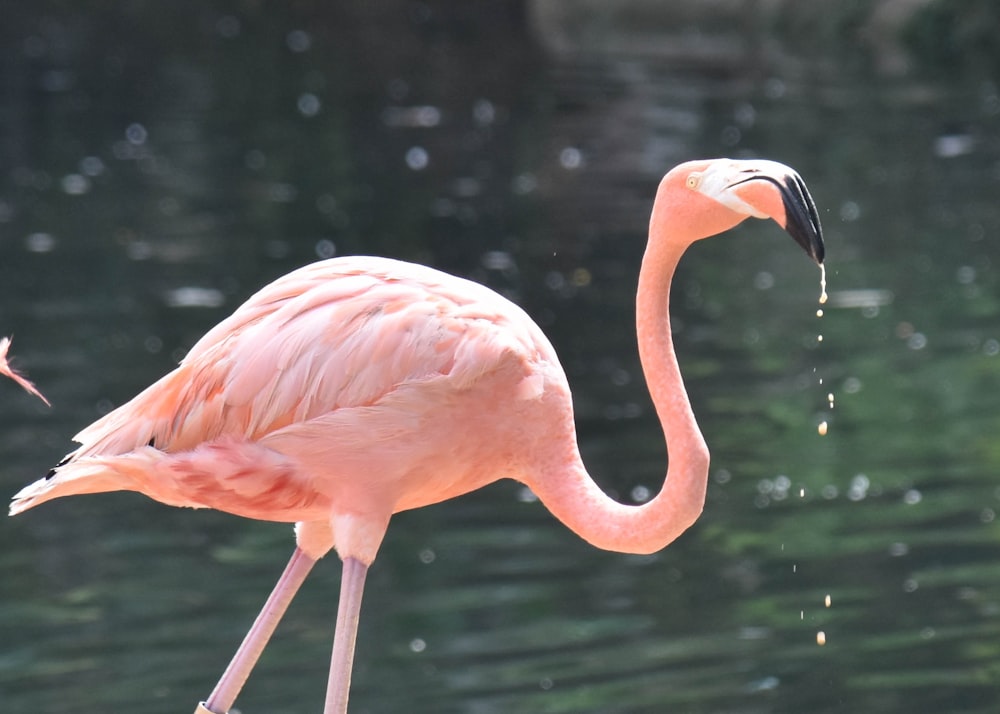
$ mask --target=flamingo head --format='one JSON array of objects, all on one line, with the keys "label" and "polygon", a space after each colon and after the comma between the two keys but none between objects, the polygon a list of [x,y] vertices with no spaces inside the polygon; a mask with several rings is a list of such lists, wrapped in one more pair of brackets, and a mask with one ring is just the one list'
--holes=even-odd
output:
[{"label": "flamingo head", "polygon": [[773,219],[786,230],[817,264],[822,264],[825,252],[820,223],[814,202],[800,176],[790,167],[774,161],[716,159],[705,161],[693,161],[679,165],[666,175],[661,185],[661,192],[684,196],[681,201],[671,201],[675,215],[680,207],[685,207],[675,219],[685,220],[685,212],[692,237],[699,238],[717,234],[750,217]]}]

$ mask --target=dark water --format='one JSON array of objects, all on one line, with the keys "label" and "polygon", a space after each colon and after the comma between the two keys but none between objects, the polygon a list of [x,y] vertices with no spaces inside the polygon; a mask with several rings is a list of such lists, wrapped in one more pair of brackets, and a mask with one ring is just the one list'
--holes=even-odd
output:
[{"label": "dark water", "polygon": [[[480,280],[515,298],[547,329],[571,376],[584,457],[605,488],[622,500],[641,500],[662,481],[665,454],[635,355],[631,302],[651,199],[661,173],[683,159],[712,155],[766,156],[799,168],[820,207],[828,244],[830,301],[817,319],[818,271],[775,226],[758,222],[692,248],[676,280],[677,346],[692,400],[714,456],[706,514],[686,536],[654,557],[595,552],[509,483],[396,519],[368,582],[352,700],[354,712],[789,712],[996,712],[1000,706],[1000,415],[1000,276],[995,259],[1000,220],[1000,96],[995,85],[962,75],[944,80],[888,76],[764,27],[647,16],[634,28],[601,31],[515,3],[326,5],[93,3],[89,9],[52,1],[12,10],[0,30],[0,335],[15,335],[12,353],[54,403],[49,410],[5,381],[0,387],[0,487],[8,495],[46,471],[69,447],[70,435],[171,368],[197,338],[262,284],[317,257],[365,252],[417,260]],[[189,711],[208,693],[292,550],[288,527],[160,506],[133,494],[110,494],[57,501],[2,524],[0,531],[0,700],[4,712]],[[331,559],[316,568],[238,703],[243,713],[321,710],[339,571]]]}]

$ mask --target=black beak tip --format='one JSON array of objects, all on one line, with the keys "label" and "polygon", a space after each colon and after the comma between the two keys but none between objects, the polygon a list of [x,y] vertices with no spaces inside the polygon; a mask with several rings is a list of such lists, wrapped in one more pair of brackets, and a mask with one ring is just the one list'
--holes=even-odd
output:
[{"label": "black beak tip", "polygon": [[804,183],[797,175],[793,175],[782,188],[782,197],[786,215],[786,230],[818,265],[822,265],[825,257],[825,247],[822,235],[822,231],[815,204]]},{"label": "black beak tip", "polygon": [[817,265],[822,265],[825,258],[825,246],[823,242],[821,234],[817,233],[814,240],[807,249],[807,251]]},{"label": "black beak tip", "polygon": [[821,265],[824,261],[825,255],[825,249],[820,232],[816,232],[800,230],[800,226],[790,223],[787,228],[788,232],[792,237],[805,251],[809,256],[817,265]]}]

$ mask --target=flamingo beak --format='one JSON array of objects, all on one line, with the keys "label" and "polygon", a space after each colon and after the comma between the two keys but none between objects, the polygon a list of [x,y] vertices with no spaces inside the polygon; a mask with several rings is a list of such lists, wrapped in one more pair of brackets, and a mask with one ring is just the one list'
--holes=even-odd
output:
[{"label": "flamingo beak", "polygon": [[753,209],[753,215],[772,218],[781,225],[818,265],[823,263],[825,250],[820,223],[814,201],[801,177],[792,169],[776,162],[751,161],[747,167],[738,172],[737,177],[726,187],[726,191],[736,195],[741,202]]}]

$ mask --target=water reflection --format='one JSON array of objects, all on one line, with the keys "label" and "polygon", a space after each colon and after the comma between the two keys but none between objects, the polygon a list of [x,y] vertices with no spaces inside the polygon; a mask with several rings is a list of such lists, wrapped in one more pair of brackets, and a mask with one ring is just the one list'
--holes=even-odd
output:
[{"label": "water reflection", "polygon": [[[8,92],[0,135],[0,334],[15,334],[18,361],[56,406],[51,411],[5,382],[0,420],[0,484],[11,494],[67,451],[67,436],[169,369],[194,340],[256,288],[305,261],[338,253],[376,253],[423,261],[485,281],[523,303],[552,337],[574,383],[584,458],[606,488],[623,500],[642,501],[662,480],[664,453],[635,354],[631,304],[652,193],[663,169],[692,155],[765,154],[798,167],[819,202],[828,240],[830,301],[817,319],[818,276],[795,248],[761,224],[692,248],[677,279],[677,345],[696,409],[714,455],[707,511],[693,531],[663,553],[641,559],[592,551],[510,484],[396,519],[367,592],[353,699],[357,711],[696,712],[995,712],[1000,612],[997,553],[1000,303],[992,239],[999,231],[995,85],[882,79],[850,68],[837,73],[793,38],[726,44],[729,31],[667,34],[673,53],[625,44],[609,53],[539,41],[509,5],[483,3],[449,14],[432,5],[221,10],[212,6],[108,7],[83,14],[55,6],[11,13],[2,73]],[[188,710],[211,687],[291,550],[288,528],[158,506],[126,493],[54,503],[3,525],[0,693],[5,711]],[[241,700],[244,711],[301,711],[319,708],[333,620],[337,568],[323,563],[308,582]],[[782,62],[759,50],[777,43]]]}]

